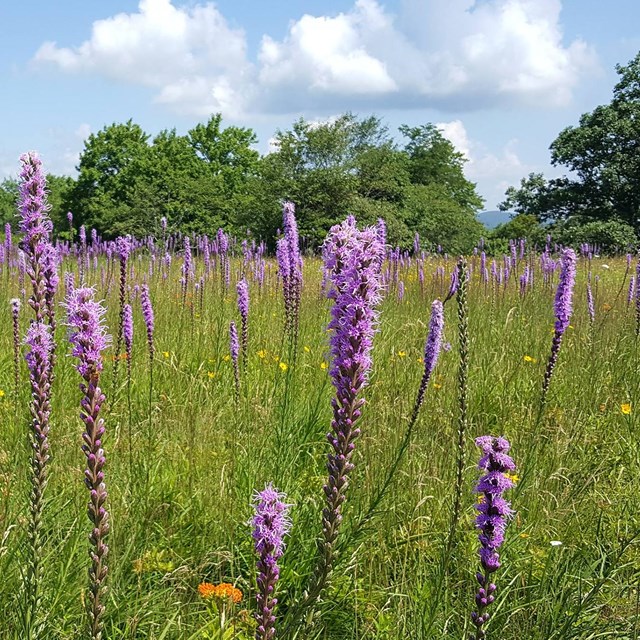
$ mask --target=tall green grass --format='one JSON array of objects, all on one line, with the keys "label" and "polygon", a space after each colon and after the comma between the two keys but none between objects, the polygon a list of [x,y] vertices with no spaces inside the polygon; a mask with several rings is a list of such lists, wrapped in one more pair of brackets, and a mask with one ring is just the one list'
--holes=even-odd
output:
[{"label": "tall green grass", "polygon": [[[506,289],[483,285],[475,272],[469,285],[467,458],[462,473],[461,509],[453,554],[446,555],[456,487],[458,392],[457,318],[454,303],[446,304],[445,338],[454,348],[442,354],[406,453],[383,500],[363,528],[354,529],[385,479],[404,436],[423,369],[422,358],[431,300],[446,295],[447,283],[431,279],[440,258],[425,264],[426,280],[423,294],[413,265],[400,270],[406,289],[402,302],[391,291],[383,303],[367,397],[338,561],[330,589],[298,638],[393,640],[466,637],[473,602],[476,551],[473,437],[487,433],[509,437],[520,480],[510,496],[517,514],[508,529],[489,637],[502,640],[639,638],[640,548],[636,540],[640,523],[640,375],[633,307],[627,309],[624,261],[592,262],[593,275],[600,275],[596,296],[596,323],[590,331],[586,302],[586,265],[580,264],[572,324],[566,335],[542,416],[538,416],[542,378],[553,332],[553,292],[537,273],[536,289],[521,298],[515,278]],[[149,282],[156,320],[153,396],[149,404],[149,371],[145,331],[138,300],[133,301],[135,322],[130,406],[125,375],[119,375],[114,394],[110,366],[104,372],[107,468],[112,526],[105,628],[107,639],[177,640],[220,637],[211,607],[197,595],[199,582],[231,582],[243,591],[244,600],[227,614],[238,624],[227,626],[227,638],[246,638],[243,609],[254,608],[254,558],[248,523],[253,491],[271,480],[292,502],[293,529],[281,565],[279,626],[285,626],[309,582],[319,539],[332,389],[328,374],[328,302],[320,293],[320,260],[307,258],[296,359],[283,332],[283,304],[271,264],[262,288],[251,280],[250,345],[237,406],[228,347],[228,322],[238,320],[233,283],[225,296],[217,273],[207,280],[202,311],[190,293],[183,305],[177,259],[166,282],[157,275]],[[50,477],[43,527],[45,546],[42,614],[47,640],[82,638],[85,628],[83,600],[88,566],[77,378],[60,326],[57,370],[53,393]],[[0,281],[0,623],[0,639],[21,638],[28,496],[28,387],[24,362],[19,394],[14,393],[10,298],[19,295],[17,275],[4,273]],[[109,308],[108,324],[114,334],[118,323],[117,282],[108,293],[92,270],[87,276]],[[141,283],[149,262],[133,257],[134,285]],[[234,282],[242,264],[235,258],[230,269]],[[292,638],[302,626],[288,624]],[[77,269],[74,261],[66,261],[63,269]]]}]

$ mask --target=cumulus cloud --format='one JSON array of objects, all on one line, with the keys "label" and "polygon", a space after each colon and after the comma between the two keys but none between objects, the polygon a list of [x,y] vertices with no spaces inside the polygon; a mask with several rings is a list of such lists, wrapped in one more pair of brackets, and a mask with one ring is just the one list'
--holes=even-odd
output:
[{"label": "cumulus cloud", "polygon": [[140,0],[137,14],[121,13],[109,18],[94,22],[90,38],[77,47],[60,47],[54,42],[45,42],[36,53],[34,59],[36,63],[53,63],[63,71],[98,73],[118,81],[146,86],[158,90],[157,100],[177,109],[200,115],[219,110],[227,113],[234,108],[234,101],[240,99],[243,76],[250,68],[247,58],[246,39],[243,31],[231,28],[224,17],[212,3],[182,8],[174,6],[170,0]]},{"label": "cumulus cloud", "polygon": [[76,47],[60,47],[54,42],[45,42],[35,54],[36,63],[53,63],[63,71],[98,73],[122,82],[139,84],[156,90],[156,100],[176,110],[198,116],[219,110],[231,117],[246,113],[287,113],[311,108],[337,111],[346,108],[406,108],[475,109],[513,102],[552,105],[566,105],[579,78],[596,63],[592,49],[581,39],[565,44],[560,22],[561,0],[404,0],[394,15],[378,0],[356,0],[351,10],[332,15],[305,15],[291,22],[282,40],[263,35],[255,61],[249,58],[244,31],[232,27],[213,3],[177,7],[169,0],[141,0],[137,11],[94,22],[90,38]]},{"label": "cumulus cloud", "polygon": [[460,119],[447,122],[435,123],[442,133],[466,158],[465,171],[466,177],[473,182],[477,183],[481,192],[486,199],[486,206],[491,208],[504,199],[504,194],[508,186],[518,184],[523,176],[533,171],[538,171],[544,169],[524,162],[517,153],[518,140],[514,138],[510,140],[498,151],[490,151],[481,143],[469,136],[464,124]]}]

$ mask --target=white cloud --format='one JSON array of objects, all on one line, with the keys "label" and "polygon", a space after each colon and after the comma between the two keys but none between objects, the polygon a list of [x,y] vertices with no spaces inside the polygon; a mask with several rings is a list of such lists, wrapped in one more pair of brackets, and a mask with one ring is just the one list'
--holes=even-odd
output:
[{"label": "white cloud", "polygon": [[504,199],[504,193],[509,186],[518,184],[521,178],[531,172],[546,169],[546,167],[538,167],[524,162],[517,153],[518,139],[510,139],[498,152],[487,149],[483,144],[470,137],[463,122],[458,120],[436,124],[444,136],[452,142],[456,149],[465,155],[467,161],[464,168],[466,177],[477,184],[480,192],[486,198],[486,205],[490,210],[500,201]]},{"label": "white cloud", "polygon": [[333,15],[305,15],[291,22],[281,41],[267,34],[262,37],[256,60],[249,59],[244,31],[232,28],[213,3],[175,7],[170,0],[140,0],[137,13],[121,14],[94,22],[90,38],[76,47],[59,47],[55,42],[45,42],[34,56],[37,63],[53,63],[64,71],[98,73],[118,81],[144,85],[156,91],[156,101],[182,112],[200,117],[219,110],[232,117],[245,113],[287,113],[309,109],[338,111],[347,108],[408,108],[473,109],[518,102],[546,106],[567,104],[580,77],[595,65],[595,56],[588,45],[579,39],[565,45],[560,20],[561,0],[404,0],[395,16],[378,0],[356,0],[351,10]]},{"label": "white cloud", "polygon": [[243,75],[248,68],[245,37],[243,31],[230,28],[226,20],[213,4],[197,5],[190,8],[180,8],[173,5],[170,0],[141,0],[137,13],[128,14],[122,13],[93,23],[91,38],[74,48],[61,48],[54,42],[45,42],[35,54],[35,63],[53,63],[66,72],[90,72],[104,75],[115,80],[150,87],[159,91],[157,100],[177,109],[200,114],[204,108],[228,112],[241,106],[234,103],[239,97],[239,92],[231,88],[232,80],[242,83]]}]

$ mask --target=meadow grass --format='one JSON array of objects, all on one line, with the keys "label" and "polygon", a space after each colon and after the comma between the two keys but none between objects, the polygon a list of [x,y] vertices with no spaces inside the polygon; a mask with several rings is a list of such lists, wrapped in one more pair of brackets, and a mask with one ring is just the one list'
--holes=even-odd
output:
[{"label": "meadow grass", "polygon": [[[468,292],[469,316],[468,422],[460,520],[452,544],[446,544],[455,495],[458,417],[456,301],[445,304],[445,339],[453,348],[441,354],[408,448],[388,490],[370,520],[360,522],[401,445],[423,371],[422,357],[432,299],[445,297],[449,280],[432,277],[438,265],[450,272],[456,264],[441,257],[426,258],[424,287],[418,281],[415,264],[402,266],[403,298],[389,285],[382,305],[371,374],[339,547],[340,553],[329,590],[304,624],[291,619],[313,572],[320,533],[332,397],[327,326],[331,303],[321,293],[321,260],[305,258],[297,356],[283,334],[284,311],[274,263],[269,260],[263,286],[250,277],[249,351],[236,405],[228,338],[229,321],[239,322],[234,289],[243,261],[233,258],[229,289],[215,272],[206,280],[202,308],[191,288],[184,303],[177,258],[166,281],[158,273],[148,281],[155,312],[155,355],[151,398],[145,327],[134,288],[148,271],[148,258],[133,256],[130,284],[135,324],[130,391],[123,362],[113,380],[113,348],[108,351],[104,374],[107,474],[111,520],[108,590],[105,618],[105,638],[157,640],[252,637],[249,618],[255,602],[255,559],[249,525],[253,492],[271,481],[289,497],[293,526],[281,564],[278,623],[293,638],[401,640],[468,637],[478,561],[473,488],[478,476],[473,438],[484,434],[505,435],[511,442],[520,480],[510,494],[516,514],[507,531],[488,636],[499,640],[636,639],[640,634],[638,619],[640,548],[636,539],[640,525],[639,367],[634,310],[626,301],[627,274],[624,259],[594,260],[596,321],[590,325],[586,300],[587,261],[580,261],[571,325],[566,334],[543,413],[540,409],[541,384],[553,334],[553,287],[544,285],[538,270],[534,289],[521,297],[516,277],[505,288],[480,282],[477,257]],[[80,433],[78,376],[69,357],[64,328],[58,327],[59,356],[53,390],[50,473],[43,527],[45,546],[42,611],[47,639],[82,638],[85,629],[84,598],[88,569],[86,506]],[[20,295],[17,273],[4,268],[0,286],[0,639],[21,638],[29,479],[27,371],[21,362],[21,388],[14,390],[10,298]],[[244,593],[243,600],[225,614],[233,621],[221,635],[217,618],[196,588],[202,582],[231,582]],[[111,287],[92,269],[86,275],[108,307],[107,323],[114,334],[118,325],[117,269],[110,267]],[[61,269],[78,271],[74,260],[66,259]],[[21,316],[23,335],[29,316],[24,307]],[[198,278],[204,266],[196,259]]]}]

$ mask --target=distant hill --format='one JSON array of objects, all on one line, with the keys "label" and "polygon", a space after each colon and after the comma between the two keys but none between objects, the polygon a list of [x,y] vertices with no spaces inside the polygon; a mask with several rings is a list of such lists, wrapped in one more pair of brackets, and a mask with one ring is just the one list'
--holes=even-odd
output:
[{"label": "distant hill", "polygon": [[481,222],[488,228],[494,228],[501,224],[508,222],[513,214],[515,213],[508,211],[490,210],[492,211],[484,211],[478,214],[477,218]]}]

